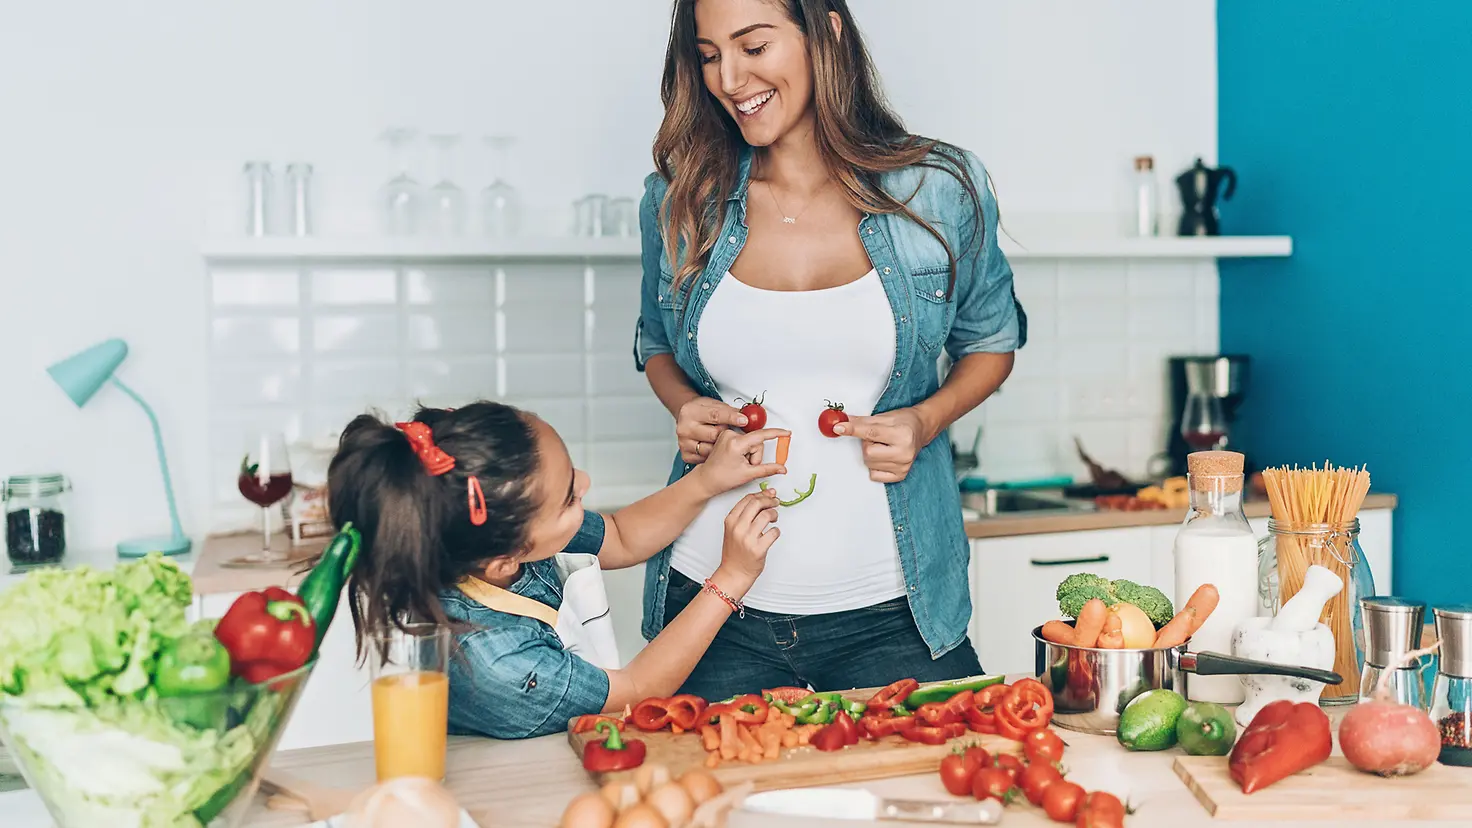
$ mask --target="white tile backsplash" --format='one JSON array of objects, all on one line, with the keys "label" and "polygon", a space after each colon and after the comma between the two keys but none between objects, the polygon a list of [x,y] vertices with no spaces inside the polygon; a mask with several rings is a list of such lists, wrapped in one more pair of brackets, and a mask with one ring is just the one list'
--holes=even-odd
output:
[{"label": "white tile backsplash", "polygon": [[[594,478],[590,503],[610,506],[655,490],[666,480],[674,454],[673,423],[633,364],[632,345],[640,295],[640,269],[635,263],[584,264],[507,263],[495,266],[291,269],[221,268],[211,273],[211,430],[220,515],[243,516],[233,474],[244,432],[267,425],[286,430],[291,438],[333,435],[354,416],[374,407],[395,418],[411,414],[415,403],[453,407],[474,399],[499,399],[535,412],[559,430],[575,459]],[[1028,313],[1030,339],[1002,392],[953,427],[953,439],[968,449],[978,427],[982,429],[981,473],[993,479],[1087,474],[1072,445],[1074,434],[1101,463],[1138,475],[1162,447],[1166,422],[1165,360],[1172,354],[1210,352],[1217,347],[1217,285],[1215,264],[1169,261],[1030,260],[1014,265],[1016,290]]]}]

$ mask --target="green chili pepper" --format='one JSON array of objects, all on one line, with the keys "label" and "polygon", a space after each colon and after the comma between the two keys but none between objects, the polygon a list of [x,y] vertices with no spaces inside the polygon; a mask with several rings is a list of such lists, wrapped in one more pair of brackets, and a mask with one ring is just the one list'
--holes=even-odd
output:
[{"label": "green chili pepper", "polygon": [[[815,490],[816,482],[816,475],[815,473],[810,476],[809,485],[806,491],[798,492],[796,497],[791,500],[782,500],[779,496],[778,501],[779,505],[786,507],[794,506],[811,496]],[[765,481],[759,484],[759,490],[765,491],[769,488]]]},{"label": "green chili pepper", "polygon": [[312,618],[315,626],[315,642],[312,655],[314,657],[336,613],[342,590],[354,566],[361,544],[361,535],[351,522],[347,522],[328,544],[321,554],[316,564],[297,589],[296,593]]}]

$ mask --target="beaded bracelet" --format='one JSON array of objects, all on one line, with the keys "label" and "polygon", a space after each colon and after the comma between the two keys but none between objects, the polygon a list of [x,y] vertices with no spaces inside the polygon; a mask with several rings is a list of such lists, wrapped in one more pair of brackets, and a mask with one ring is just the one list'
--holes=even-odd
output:
[{"label": "beaded bracelet", "polygon": [[704,589],[710,592],[727,604],[733,613],[737,614],[738,617],[744,619],[744,605],[740,602],[728,595],[715,584],[712,579],[708,578],[704,582]]}]

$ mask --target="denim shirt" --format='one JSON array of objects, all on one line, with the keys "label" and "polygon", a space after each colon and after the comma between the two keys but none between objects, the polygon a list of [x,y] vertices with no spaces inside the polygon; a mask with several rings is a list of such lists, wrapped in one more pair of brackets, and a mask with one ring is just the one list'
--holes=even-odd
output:
[{"label": "denim shirt", "polygon": [[[567,651],[552,627],[536,619],[505,613],[485,607],[453,587],[440,592],[439,599],[448,617],[465,625],[469,630],[459,633],[450,659],[449,733],[507,739],[531,738],[565,730],[571,717],[602,712],[609,693],[609,677],[604,670]],[[557,609],[562,604],[562,585],[551,559],[526,564],[509,591]],[[598,555],[604,538],[603,516],[588,510],[581,527],[564,552]]]},{"label": "denim shirt", "polygon": [[[964,159],[982,202],[982,239],[974,241],[974,204],[963,185],[947,171],[915,166],[883,175],[880,185],[939,231],[958,257],[955,287],[948,294],[949,264],[945,249],[922,226],[900,215],[865,214],[856,229],[889,300],[896,324],[895,359],[890,380],[873,411],[880,413],[914,405],[933,395],[940,385],[938,361],[943,347],[954,361],[973,353],[1011,353],[1026,341],[1026,317],[1014,294],[1011,267],[997,245],[998,208],[981,162],[968,152]],[[964,640],[970,617],[969,552],[948,438],[938,438],[920,450],[905,480],[885,486],[911,613],[934,658],[943,655]],[[700,356],[698,332],[704,306],[741,251],[747,238],[746,199],[752,156],[749,147],[742,154],[737,185],[726,200],[722,232],[703,272],[685,281],[677,297],[657,215],[668,184],[655,173],[647,177],[640,212],[643,269],[641,312],[635,338],[635,359],[640,371],[652,356],[670,353],[702,396],[720,398]],[[671,552],[668,547],[647,563],[642,634],[652,639],[662,628]],[[676,454],[669,482],[674,482],[691,468]]]}]

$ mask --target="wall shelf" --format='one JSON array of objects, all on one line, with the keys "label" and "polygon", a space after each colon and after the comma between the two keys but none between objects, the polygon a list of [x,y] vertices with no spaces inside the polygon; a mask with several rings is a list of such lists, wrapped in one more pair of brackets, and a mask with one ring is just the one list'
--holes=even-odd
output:
[{"label": "wall shelf", "polygon": [[[201,246],[202,257],[211,264],[326,263],[372,262],[465,263],[524,260],[561,261],[638,261],[640,254],[640,239],[623,237],[603,238],[549,237],[497,241],[486,239],[430,239],[373,237],[353,238],[240,237],[211,239]],[[1292,238],[1285,236],[1229,236],[1225,237],[1162,237],[1156,238],[1054,237],[1022,246],[1005,237],[1001,246],[1010,259],[1164,259],[1193,260],[1245,257],[1284,257],[1292,254]]]}]

